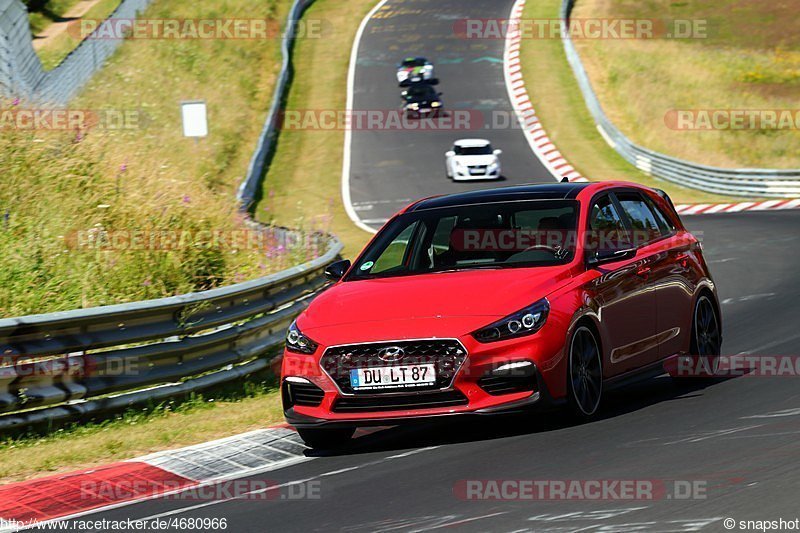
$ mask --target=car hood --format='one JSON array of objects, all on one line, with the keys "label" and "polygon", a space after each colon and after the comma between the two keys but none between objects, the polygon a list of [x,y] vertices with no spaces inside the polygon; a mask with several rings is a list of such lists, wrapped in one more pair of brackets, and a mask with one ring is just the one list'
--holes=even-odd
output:
[{"label": "car hood", "polygon": [[455,156],[455,160],[460,163],[464,165],[470,166],[481,165],[489,165],[497,161],[497,157],[491,153],[487,155],[465,155]]},{"label": "car hood", "polygon": [[298,327],[316,341],[326,345],[381,340],[429,337],[456,337],[464,335],[535,302],[550,293],[570,278],[569,266],[445,272],[401,277],[340,282],[318,296],[298,319]]}]

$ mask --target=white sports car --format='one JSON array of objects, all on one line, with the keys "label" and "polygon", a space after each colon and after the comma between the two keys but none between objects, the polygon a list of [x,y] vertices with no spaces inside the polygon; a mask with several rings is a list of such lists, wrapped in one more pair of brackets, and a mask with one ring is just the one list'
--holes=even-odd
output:
[{"label": "white sports car", "polygon": [[397,66],[397,80],[399,84],[403,85],[411,83],[416,83],[424,81],[430,81],[433,79],[434,67],[428,60],[423,57],[407,57]]},{"label": "white sports car", "polygon": [[446,169],[447,177],[456,181],[460,181],[484,179],[499,179],[501,175],[501,165],[498,157],[503,151],[498,149],[493,149],[489,141],[485,139],[462,139],[456,141],[450,151],[446,152]]}]

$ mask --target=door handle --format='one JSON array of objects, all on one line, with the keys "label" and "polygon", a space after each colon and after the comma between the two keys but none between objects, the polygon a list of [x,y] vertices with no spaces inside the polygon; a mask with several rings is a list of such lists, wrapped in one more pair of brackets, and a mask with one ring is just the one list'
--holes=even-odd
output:
[{"label": "door handle", "polygon": [[647,277],[649,276],[651,272],[651,268],[647,267],[641,267],[636,271],[636,275],[640,276],[641,277]]}]

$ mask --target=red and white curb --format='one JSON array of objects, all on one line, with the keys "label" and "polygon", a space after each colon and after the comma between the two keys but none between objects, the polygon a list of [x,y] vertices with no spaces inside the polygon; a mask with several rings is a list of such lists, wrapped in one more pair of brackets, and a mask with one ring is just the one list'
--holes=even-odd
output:
[{"label": "red and white curb", "polygon": [[[550,139],[536,115],[523,78],[520,54],[522,35],[519,28],[526,0],[517,0],[512,7],[508,25],[509,30],[506,35],[504,57],[504,77],[510,100],[529,145],[534,153],[556,180],[560,180],[565,177],[571,182],[585,182],[590,181],[580,174],[565,158]],[[800,209],[800,199],[758,201],[720,204],[691,204],[677,205],[676,209],[680,215],[693,215],[758,211]]]},{"label": "red and white curb", "polygon": [[11,531],[58,519],[73,518],[101,510],[111,509],[140,501],[181,493],[188,489],[215,484],[245,476],[269,471],[312,459],[304,454],[306,448],[295,431],[285,426],[277,426],[184,448],[165,451],[100,467],[11,484],[0,487],[0,531]]},{"label": "red and white curb", "polygon": [[757,202],[747,202],[716,204],[688,204],[676,205],[676,211],[682,215],[695,215],[725,213],[734,213],[750,211],[787,210],[800,208],[800,199],[794,199],[790,200],[772,200]]},{"label": "red and white curb", "polygon": [[525,86],[520,58],[520,52],[522,36],[519,23],[521,19],[526,0],[517,0],[513,6],[511,11],[505,43],[504,58],[504,74],[506,86],[512,106],[519,120],[524,134],[532,150],[547,169],[558,181],[565,177],[571,182],[584,182],[588,181],[566,160],[550,139],[536,115],[535,111]]}]

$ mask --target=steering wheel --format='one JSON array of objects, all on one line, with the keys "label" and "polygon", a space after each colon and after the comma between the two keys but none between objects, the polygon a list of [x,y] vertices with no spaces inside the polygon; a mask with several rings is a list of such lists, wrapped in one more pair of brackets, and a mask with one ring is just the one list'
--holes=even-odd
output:
[{"label": "steering wheel", "polygon": [[555,256],[561,255],[562,249],[560,248],[556,248],[543,244],[537,244],[529,247],[525,249],[522,253],[530,251],[540,251],[538,250],[546,251],[551,253]]}]

